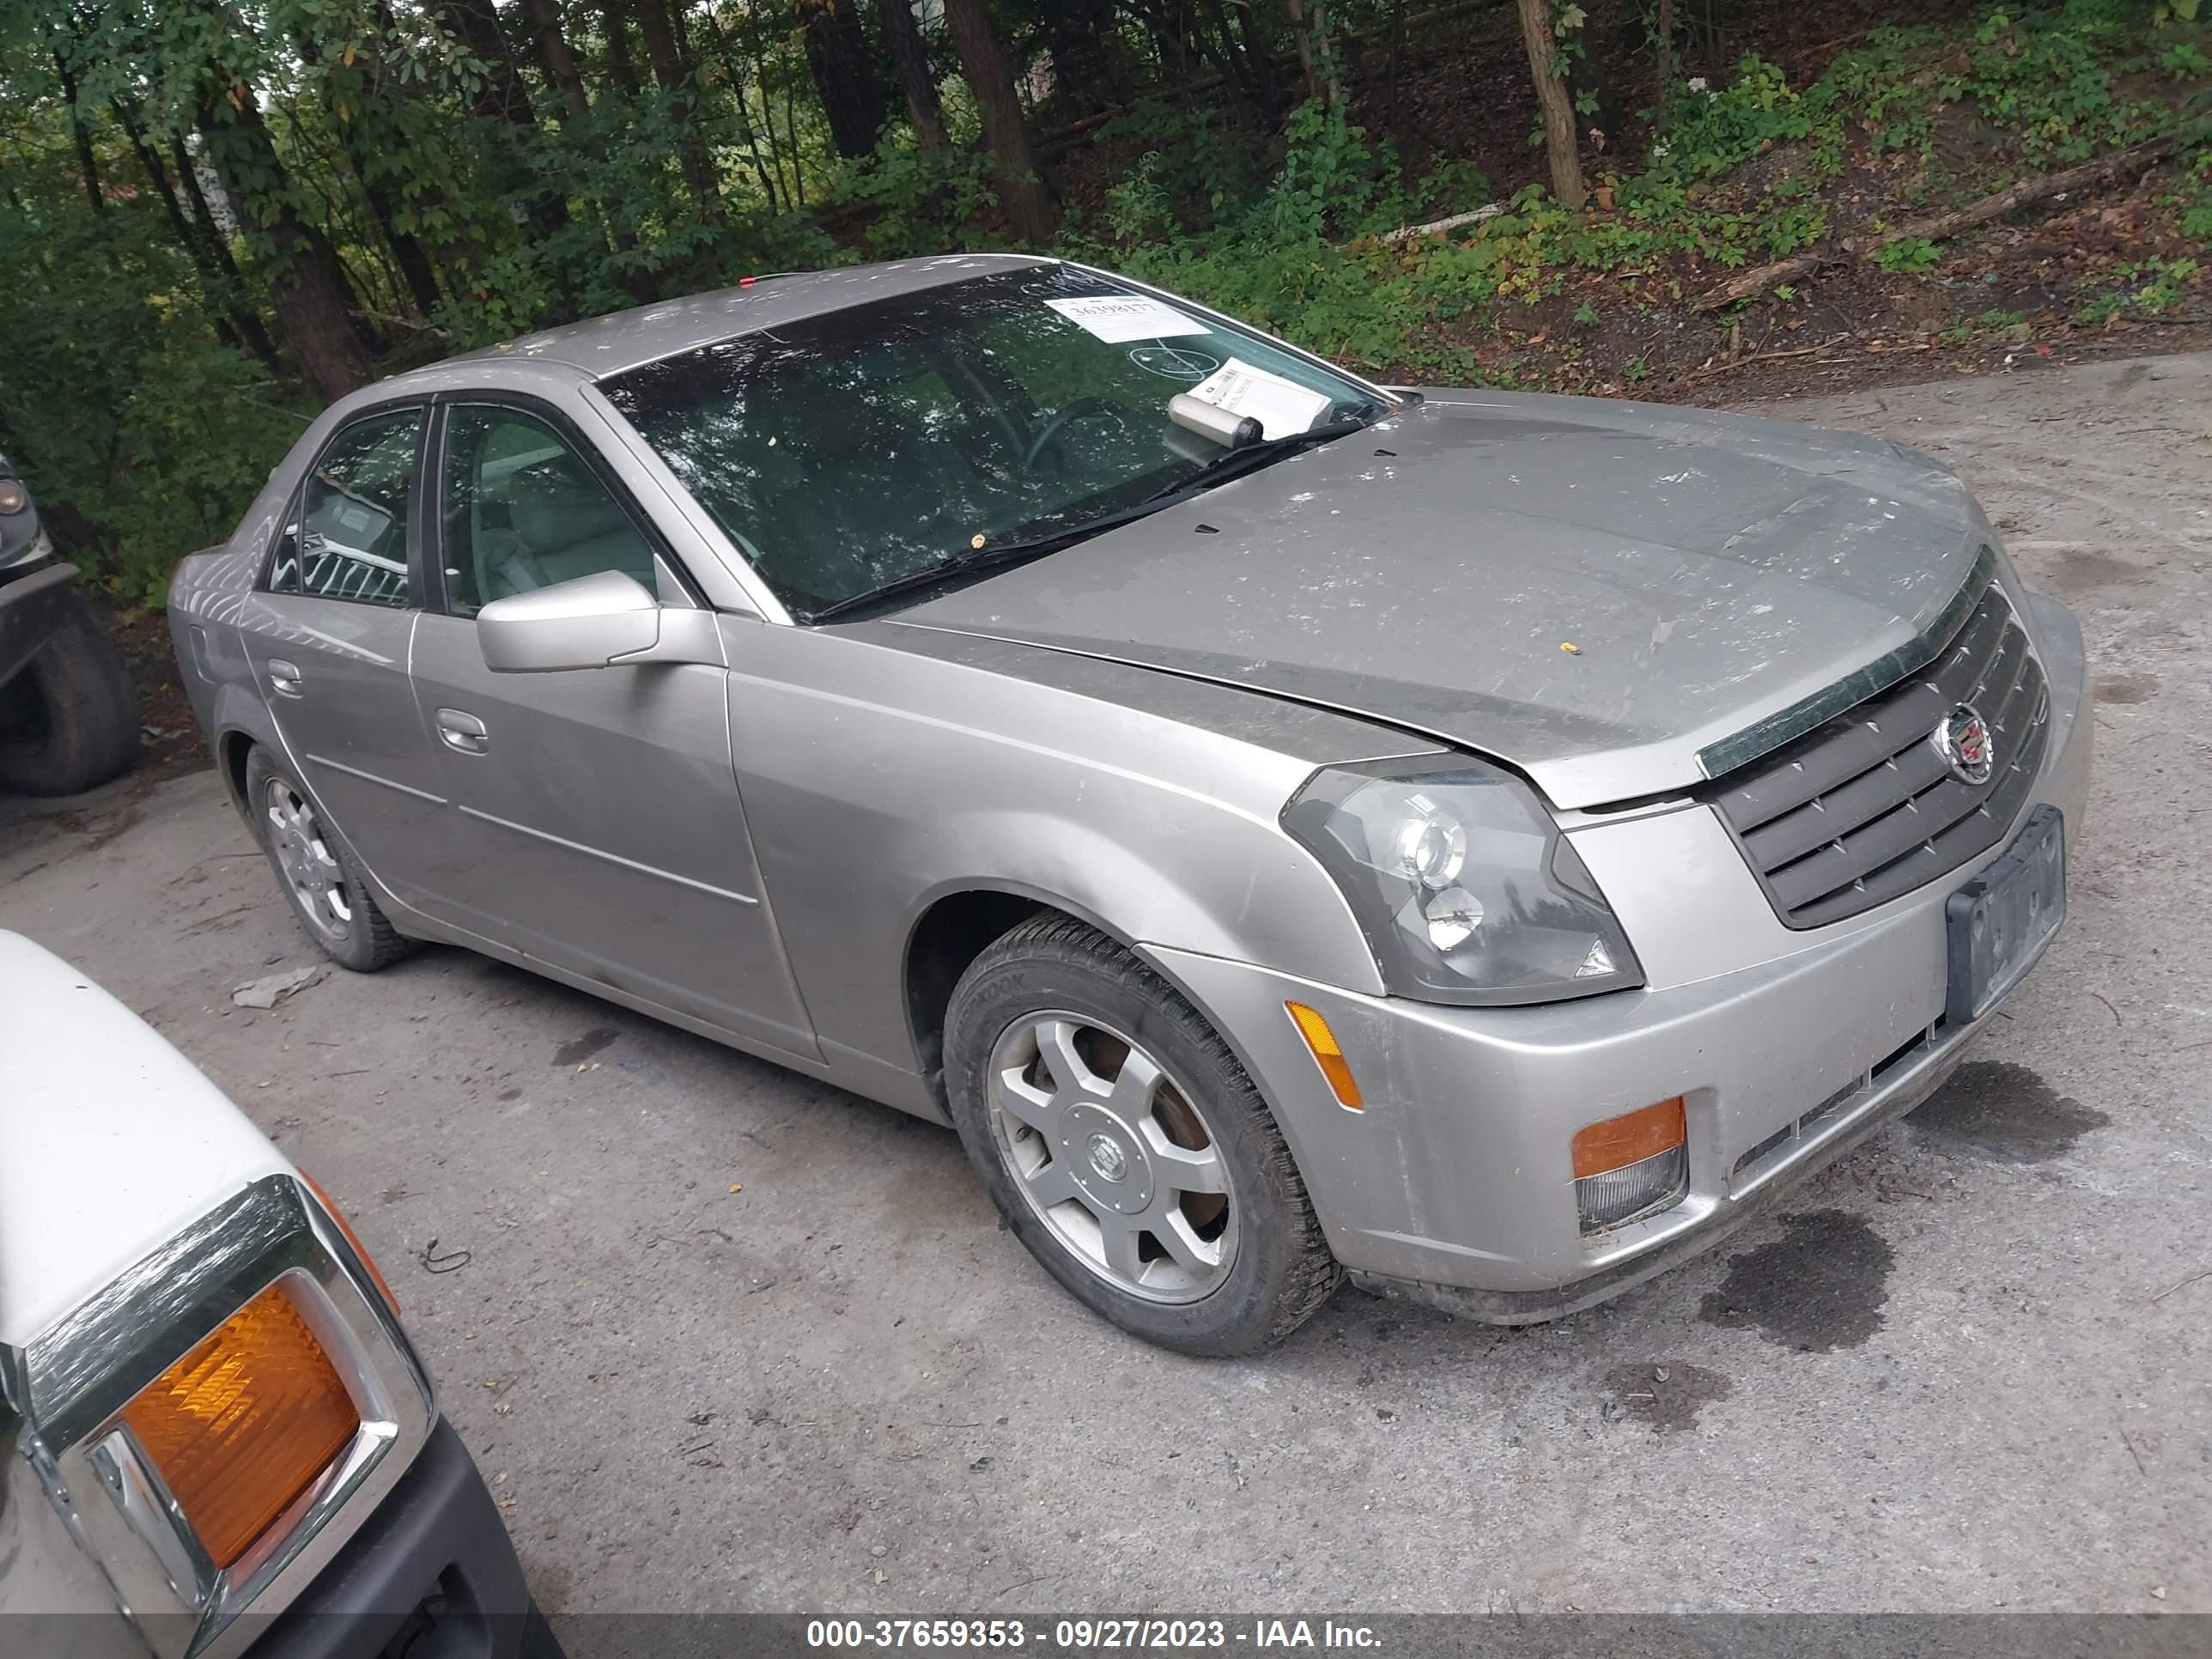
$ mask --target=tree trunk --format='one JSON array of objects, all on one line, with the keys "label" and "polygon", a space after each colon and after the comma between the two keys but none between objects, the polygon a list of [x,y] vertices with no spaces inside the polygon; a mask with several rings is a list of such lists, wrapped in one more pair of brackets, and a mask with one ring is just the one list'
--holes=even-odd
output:
[{"label": "tree trunk", "polygon": [[1058,211],[1039,174],[1030,147],[1012,74],[994,32],[984,0],[945,0],[945,15],[966,78],[975,97],[986,141],[996,161],[1001,204],[1018,238],[1031,243],[1046,243],[1058,230]]},{"label": "tree trunk", "polygon": [[273,374],[279,369],[274,349],[257,314],[240,301],[211,251],[210,240],[217,234],[210,225],[204,231],[185,212],[169,171],[128,106],[118,100],[111,101],[118,122],[148,177],[160,196],[172,229],[195,267],[218,338],[225,343],[250,350]]},{"label": "tree trunk", "polygon": [[635,96],[642,90],[629,40],[629,21],[622,0],[601,0],[600,11],[605,44],[605,71],[623,93]]},{"label": "tree trunk", "polygon": [[1109,82],[1109,64],[1105,42],[1114,21],[1114,0],[1058,0],[1046,9],[1046,36],[1052,61],[1054,107],[1079,116],[1112,102],[1116,90]]},{"label": "tree trunk", "polygon": [[670,99],[670,115],[678,129],[678,148],[685,177],[702,221],[711,221],[719,216],[720,198],[712,160],[696,122],[696,89],[671,20],[666,0],[638,0],[637,12],[655,82]]},{"label": "tree trunk", "polygon": [[80,166],[82,184],[89,203],[95,213],[104,211],[106,205],[100,179],[96,156],[88,125],[79,105],[76,83],[65,59],[56,51],[54,61]]},{"label": "tree trunk", "polygon": [[1656,0],[1655,40],[1656,83],[1655,97],[1655,128],[1664,131],[1675,72],[1674,40],[1674,0]]},{"label": "tree trunk", "polygon": [[564,109],[570,117],[580,118],[588,113],[588,100],[576,59],[563,31],[558,0],[525,0],[523,10],[530,26],[530,39],[533,52],[546,76],[560,93]]},{"label": "tree trunk", "polygon": [[368,383],[374,376],[373,362],[349,309],[346,283],[329,251],[329,243],[301,218],[292,202],[289,182],[262,118],[254,89],[241,84],[204,108],[200,126],[210,155],[232,202],[274,249],[268,289],[280,323],[314,391],[331,402]]},{"label": "tree trunk", "polygon": [[471,104],[471,112],[476,116],[495,118],[519,126],[534,125],[536,118],[527,87],[514,60],[511,45],[495,12],[493,0],[441,0],[440,13],[446,26],[473,57],[487,66],[487,80]]},{"label": "tree trunk", "polygon": [[1301,0],[1284,0],[1309,98],[1317,100],[1322,97],[1321,82],[1317,74],[1313,40]]},{"label": "tree trunk", "polygon": [[840,155],[854,160],[872,154],[887,118],[882,89],[876,77],[872,54],[852,0],[799,0],[806,60],[830,127],[833,143]]},{"label": "tree trunk", "polygon": [[[446,24],[465,47],[488,67],[487,81],[470,106],[471,116],[503,122],[516,135],[538,125],[530,94],[492,0],[441,0],[439,11]],[[569,222],[567,202],[556,192],[546,191],[532,198],[527,208],[534,231],[541,240],[557,234]]]},{"label": "tree trunk", "polygon": [[930,65],[927,46],[914,13],[912,0],[875,0],[879,22],[905,94],[919,148],[926,152],[943,151],[948,142],[936,79]]},{"label": "tree trunk", "polygon": [[1519,19],[1531,73],[1541,109],[1547,154],[1553,194],[1565,207],[1581,208],[1585,197],[1572,107],[1565,83],[1557,70],[1556,47],[1550,19],[1548,0],[1517,0]]}]

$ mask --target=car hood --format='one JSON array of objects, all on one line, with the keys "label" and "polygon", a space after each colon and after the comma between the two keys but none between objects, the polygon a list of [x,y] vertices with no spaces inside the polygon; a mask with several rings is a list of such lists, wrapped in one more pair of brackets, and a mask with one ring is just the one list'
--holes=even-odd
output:
[{"label": "car hood", "polygon": [[1686,787],[1721,769],[1715,749],[1753,753],[1836,711],[1820,695],[1889,658],[1893,676],[1957,599],[1990,532],[1961,482],[1930,460],[1880,439],[1704,411],[1544,396],[1442,392],[1363,432],[1268,466],[1160,513],[901,613],[900,623],[996,636],[1225,682],[1350,711],[1489,754],[1526,772],[1560,808],[1587,806]]}]

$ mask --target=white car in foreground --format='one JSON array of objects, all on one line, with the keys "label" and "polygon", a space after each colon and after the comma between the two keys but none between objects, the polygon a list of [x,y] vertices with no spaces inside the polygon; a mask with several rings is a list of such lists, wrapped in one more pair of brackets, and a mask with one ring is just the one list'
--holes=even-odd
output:
[{"label": "white car in foreground", "polygon": [[0,931],[0,1616],[13,1655],[354,1659],[397,1647],[483,1659],[559,1651],[531,1601],[512,1542],[471,1457],[446,1420],[387,1286],[336,1208],[225,1096],[142,1020],[65,963],[21,936]]}]

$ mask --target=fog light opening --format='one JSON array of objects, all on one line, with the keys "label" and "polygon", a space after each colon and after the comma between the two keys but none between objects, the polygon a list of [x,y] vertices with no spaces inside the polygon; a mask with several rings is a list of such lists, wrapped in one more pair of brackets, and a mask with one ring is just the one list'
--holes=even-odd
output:
[{"label": "fog light opening", "polygon": [[1294,1000],[1284,1004],[1340,1105],[1352,1111],[1364,1111],[1363,1096],[1339,1042],[1323,1016],[1316,1010]]},{"label": "fog light opening", "polygon": [[1687,1194],[1688,1179],[1686,1113],[1682,1097],[1675,1097],[1583,1128],[1572,1139],[1571,1153],[1580,1231],[1586,1236],[1614,1229],[1672,1206]]}]

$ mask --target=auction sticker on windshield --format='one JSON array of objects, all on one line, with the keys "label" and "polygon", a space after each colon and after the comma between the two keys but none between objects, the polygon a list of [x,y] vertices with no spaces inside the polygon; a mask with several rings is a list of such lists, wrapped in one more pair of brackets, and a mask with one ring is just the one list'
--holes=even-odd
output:
[{"label": "auction sticker on windshield", "polygon": [[1043,302],[1105,343],[1115,343],[1171,336],[1206,334],[1209,326],[1160,301],[1144,295],[1097,295],[1048,299]]}]

